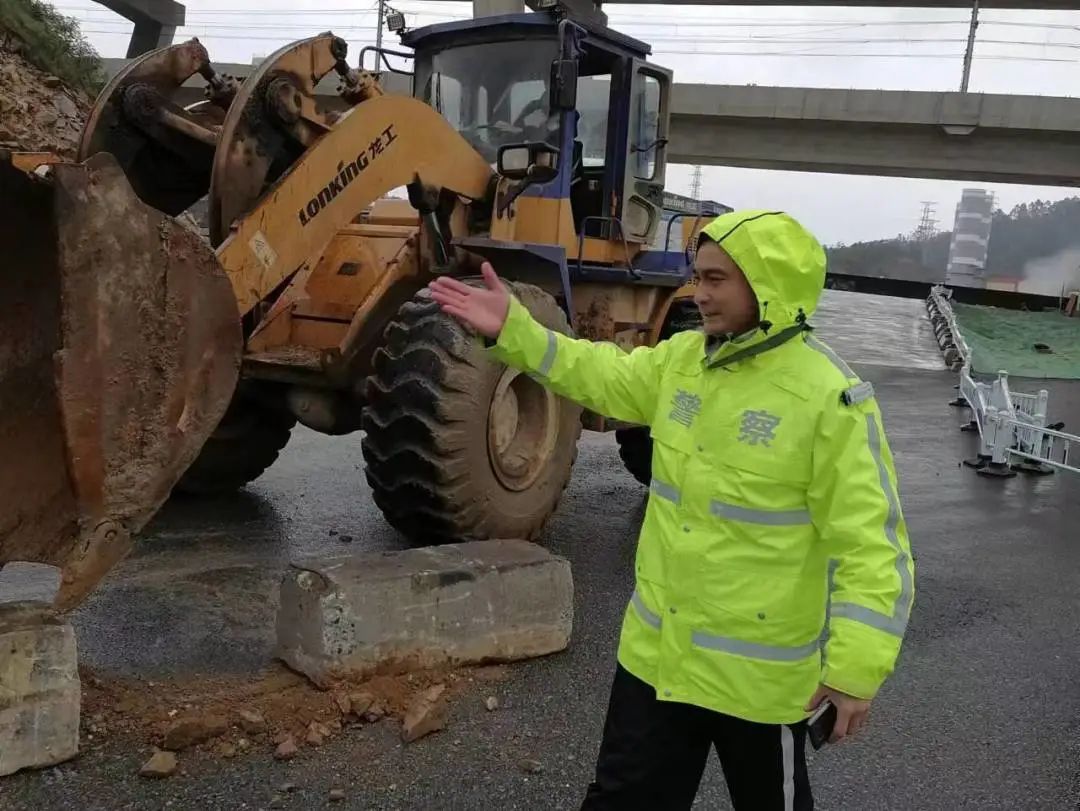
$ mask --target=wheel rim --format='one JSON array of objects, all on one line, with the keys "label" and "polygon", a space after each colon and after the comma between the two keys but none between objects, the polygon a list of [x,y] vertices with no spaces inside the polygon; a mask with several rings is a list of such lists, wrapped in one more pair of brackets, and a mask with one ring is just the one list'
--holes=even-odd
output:
[{"label": "wheel rim", "polygon": [[510,490],[521,491],[532,485],[540,475],[554,454],[558,429],[558,402],[556,396],[521,372],[507,368],[500,377],[491,400],[488,417],[488,449],[492,467],[499,481]]}]

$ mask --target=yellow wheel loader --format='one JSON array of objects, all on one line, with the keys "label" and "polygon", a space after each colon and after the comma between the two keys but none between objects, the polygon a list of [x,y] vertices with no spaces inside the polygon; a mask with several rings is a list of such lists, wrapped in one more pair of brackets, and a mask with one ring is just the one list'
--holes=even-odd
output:
[{"label": "yellow wheel loader", "polygon": [[[30,559],[62,567],[59,608],[79,603],[174,489],[206,494],[235,489],[262,474],[285,444],[296,421],[330,435],[363,429],[363,457],[374,498],[388,520],[413,541],[537,536],[569,480],[580,430],[617,428],[490,359],[477,338],[438,312],[425,287],[437,273],[473,278],[489,259],[533,314],[552,329],[631,347],[654,343],[670,329],[669,308],[689,276],[687,240],[696,218],[663,212],[670,72],[647,62],[648,45],[557,9],[433,26],[401,33],[412,67],[412,96],[386,94],[372,73],[349,66],[345,41],[328,32],[281,48],[242,82],[217,73],[198,40],[160,49],[132,61],[103,90],[87,123],[75,163],[35,154],[0,153],[0,241],[5,253],[0,311],[0,563]],[[205,101],[179,104],[180,88],[198,73],[206,82]],[[207,240],[185,212],[201,205],[208,211]],[[319,82],[336,76],[340,87],[332,99],[319,94]],[[382,65],[403,56],[379,52]]]}]

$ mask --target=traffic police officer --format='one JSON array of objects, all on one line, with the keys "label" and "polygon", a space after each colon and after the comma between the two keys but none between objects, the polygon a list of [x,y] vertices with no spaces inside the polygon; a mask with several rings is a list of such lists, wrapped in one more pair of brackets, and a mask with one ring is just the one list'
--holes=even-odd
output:
[{"label": "traffic police officer", "polygon": [[808,809],[814,807],[804,758],[807,714],[827,698],[838,708],[833,741],[851,734],[863,724],[874,696],[894,667],[914,599],[913,568],[894,467],[874,393],[830,348],[813,336],[810,323],[825,281],[825,253],[816,238],[783,212],[737,211],[716,218],[702,231],[695,262],[696,300],[703,317],[704,331],[680,333],[656,346],[625,353],[616,346],[569,338],[538,325],[485,264],[483,289],[442,277],[431,284],[432,294],[444,310],[493,340],[496,357],[528,372],[554,391],[615,419],[649,426],[654,442],[650,495],[635,561],[636,586],[623,619],[617,666],[595,777],[584,802],[587,809],[671,809],[691,807],[711,747],[715,747],[736,809]]}]

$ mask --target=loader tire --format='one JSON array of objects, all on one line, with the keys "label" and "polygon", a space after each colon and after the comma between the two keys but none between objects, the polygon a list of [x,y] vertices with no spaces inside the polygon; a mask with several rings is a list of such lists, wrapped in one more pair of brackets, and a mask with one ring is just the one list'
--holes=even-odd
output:
[{"label": "loader tire", "polygon": [[[404,305],[384,331],[384,345],[374,353],[374,373],[366,380],[363,449],[367,477],[375,502],[389,522],[417,545],[494,538],[536,538],[553,512],[571,475],[581,428],[581,407],[549,392],[531,378],[492,359],[478,338],[441,312],[425,290]],[[509,287],[527,309],[546,327],[566,334],[571,331],[565,315],[552,297],[535,286],[510,283]]]},{"label": "loader tire", "polygon": [[259,477],[271,466],[287,443],[296,420],[289,412],[279,409],[267,408],[248,398],[238,398],[233,401],[221,422],[176,486],[178,492],[193,496],[218,496],[233,492]]},{"label": "loader tire", "polygon": [[[649,486],[651,481],[651,473],[653,442],[648,428],[642,425],[615,430],[615,437],[619,447],[619,454],[626,470],[642,485]],[[698,329],[703,325],[700,312],[694,303],[688,300],[679,300],[672,303],[660,336],[660,340],[665,340],[682,331]]]}]

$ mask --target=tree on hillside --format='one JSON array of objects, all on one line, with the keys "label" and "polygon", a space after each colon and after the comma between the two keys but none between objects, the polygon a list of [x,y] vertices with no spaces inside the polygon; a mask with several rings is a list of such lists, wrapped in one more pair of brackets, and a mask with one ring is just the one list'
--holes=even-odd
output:
[{"label": "tree on hillside", "polygon": [[918,241],[902,236],[891,239],[857,243],[846,246],[834,246],[827,249],[830,272],[853,275],[861,275],[908,279],[913,281],[938,282],[943,280],[951,233],[939,233],[930,240]]},{"label": "tree on hillside", "polygon": [[991,232],[987,270],[990,275],[1023,277],[1025,265],[1032,260],[1054,255],[1068,248],[1080,245],[1080,198],[1069,198],[1053,203],[1041,201],[1015,206],[1008,214],[1000,210],[995,213]]}]

